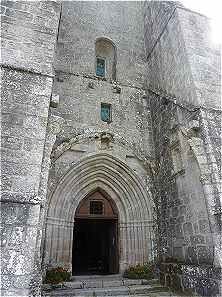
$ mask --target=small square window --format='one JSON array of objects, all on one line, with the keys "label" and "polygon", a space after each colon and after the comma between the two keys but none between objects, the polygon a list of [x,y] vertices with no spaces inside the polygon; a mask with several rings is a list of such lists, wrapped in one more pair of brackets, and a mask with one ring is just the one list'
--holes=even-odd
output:
[{"label": "small square window", "polygon": [[96,75],[101,77],[105,77],[105,59],[99,58],[97,58],[96,61]]},{"label": "small square window", "polygon": [[103,213],[103,202],[101,201],[90,201],[90,214],[98,215],[102,215]]},{"label": "small square window", "polygon": [[103,103],[101,103],[101,120],[105,122],[111,122],[111,104]]}]

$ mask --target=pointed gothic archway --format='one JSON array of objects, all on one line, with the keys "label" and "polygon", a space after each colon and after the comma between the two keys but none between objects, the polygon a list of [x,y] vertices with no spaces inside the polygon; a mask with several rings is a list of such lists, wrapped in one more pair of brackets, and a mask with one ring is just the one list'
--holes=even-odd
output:
[{"label": "pointed gothic archway", "polygon": [[81,201],[76,211],[75,215],[73,239],[72,268],[73,275],[84,274],[113,274],[119,272],[119,262],[118,258],[119,254],[118,235],[118,211],[113,200],[101,189],[97,188],[95,192],[91,194]]},{"label": "pointed gothic archway", "polygon": [[115,204],[118,211],[119,249],[119,271],[122,272],[129,266],[139,263],[144,263],[152,258],[153,236],[153,225],[152,214],[153,204],[150,196],[143,183],[135,173],[125,163],[109,154],[104,153],[89,156],[80,161],[62,177],[56,188],[49,198],[49,203],[46,232],[46,248],[49,258],[57,262],[63,262],[72,269],[73,228],[76,211],[82,200],[95,192],[96,189],[102,189],[106,194]]}]

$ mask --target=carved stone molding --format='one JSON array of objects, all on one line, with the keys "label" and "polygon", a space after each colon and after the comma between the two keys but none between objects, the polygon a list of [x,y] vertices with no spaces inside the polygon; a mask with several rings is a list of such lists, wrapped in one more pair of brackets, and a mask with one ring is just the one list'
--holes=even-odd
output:
[{"label": "carved stone molding", "polygon": [[63,118],[59,117],[60,116],[50,115],[49,119],[48,128],[48,132],[51,134],[56,135],[61,131],[63,122],[64,122]]},{"label": "carved stone molding", "polygon": [[[81,134],[69,139],[69,140],[64,142],[55,148],[52,152],[51,158],[55,161],[56,160],[66,151],[70,149],[73,145],[73,144],[82,143],[90,141],[101,140],[99,141],[108,143],[109,147],[110,147],[112,143],[116,143],[124,148],[128,149],[126,150],[131,150],[136,157],[143,162],[146,167],[152,160],[151,156],[146,153],[147,152],[142,151],[140,147],[135,143],[131,143],[124,138],[123,136],[117,135],[109,131],[103,130],[95,131],[86,131],[85,133]],[[104,149],[104,146],[102,146],[102,149]]]}]

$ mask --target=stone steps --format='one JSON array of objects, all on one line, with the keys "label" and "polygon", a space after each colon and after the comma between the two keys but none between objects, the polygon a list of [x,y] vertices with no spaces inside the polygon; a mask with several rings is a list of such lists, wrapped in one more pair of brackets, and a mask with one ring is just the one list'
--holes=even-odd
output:
[{"label": "stone steps", "polygon": [[61,288],[58,288],[44,294],[43,296],[48,297],[103,297],[108,296],[123,297],[127,296],[144,297],[148,297],[175,296],[166,289],[161,286],[158,282],[158,280],[135,280],[123,278],[119,275],[113,276],[107,276],[103,277],[99,276],[93,276],[76,277],[71,279],[73,281],[65,282]]},{"label": "stone steps", "polygon": [[[149,293],[155,293],[163,291],[163,288],[153,288],[152,286],[144,285],[142,286],[132,286],[128,287],[124,286],[118,287],[96,288],[80,289],[61,289],[55,290],[49,295],[47,296],[54,297],[75,297],[73,296],[80,297],[93,297],[114,296],[148,296]],[[167,295],[164,294],[164,296],[169,296],[169,294]]]},{"label": "stone steps", "polygon": [[142,280],[124,279],[106,279],[96,278],[95,280],[91,279],[86,280],[77,280],[68,282],[64,282],[64,286],[70,288],[76,289],[93,288],[98,288],[115,287],[124,286],[143,285],[148,285],[150,281],[146,280]]}]

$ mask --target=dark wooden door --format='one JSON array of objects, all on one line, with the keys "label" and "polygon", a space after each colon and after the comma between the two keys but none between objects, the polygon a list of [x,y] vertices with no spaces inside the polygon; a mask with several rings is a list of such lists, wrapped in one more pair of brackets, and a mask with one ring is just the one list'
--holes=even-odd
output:
[{"label": "dark wooden door", "polygon": [[118,273],[118,247],[117,224],[117,220],[93,219],[77,219],[75,222],[73,242],[73,274],[109,274]]}]

